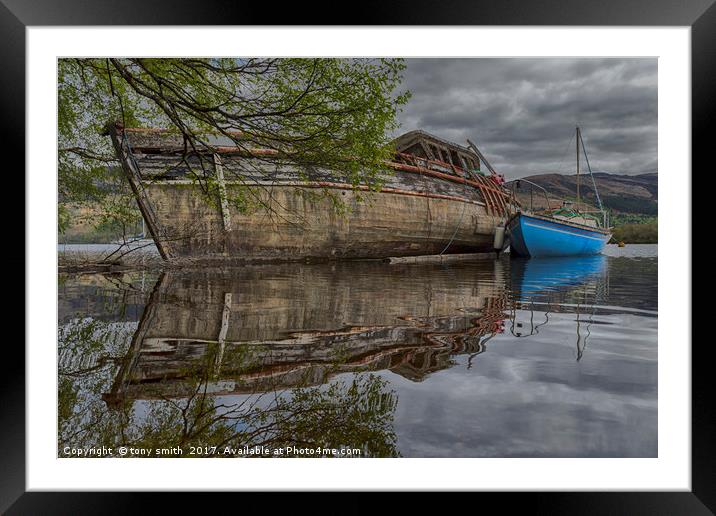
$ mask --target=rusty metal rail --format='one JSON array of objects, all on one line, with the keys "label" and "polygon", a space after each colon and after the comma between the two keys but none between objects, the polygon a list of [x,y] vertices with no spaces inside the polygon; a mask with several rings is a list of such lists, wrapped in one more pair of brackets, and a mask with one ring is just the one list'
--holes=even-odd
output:
[{"label": "rusty metal rail", "polygon": [[[397,170],[422,174],[468,185],[478,189],[484,200],[488,213],[498,216],[508,216],[510,211],[509,205],[513,203],[513,197],[496,184],[491,178],[471,173],[472,179],[466,179],[467,174],[465,170],[452,164],[417,157],[409,154],[397,153],[397,157],[400,161],[387,162],[389,166]],[[431,164],[447,170],[451,170],[453,174],[427,168]],[[461,172],[464,177],[460,177]]]}]

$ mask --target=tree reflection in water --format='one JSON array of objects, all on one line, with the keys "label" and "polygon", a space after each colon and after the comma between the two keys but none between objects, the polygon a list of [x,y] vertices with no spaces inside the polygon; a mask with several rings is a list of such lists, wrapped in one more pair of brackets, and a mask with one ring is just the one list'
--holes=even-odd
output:
[{"label": "tree reflection in water", "polygon": [[[137,402],[129,398],[107,405],[100,400],[113,379],[113,372],[122,364],[115,354],[118,342],[126,338],[126,331],[110,323],[88,319],[63,327],[60,331],[61,353],[72,350],[73,355],[98,357],[91,366],[77,369],[61,365],[59,388],[59,444],[60,456],[65,447],[83,448],[124,446],[147,449],[179,447],[188,455],[192,446],[226,448],[240,451],[245,447],[263,446],[269,448],[297,447],[338,449],[343,448],[359,449],[364,457],[398,455],[392,424],[397,398],[382,378],[370,373],[363,373],[333,381],[326,385],[274,390],[229,396],[213,393],[221,384],[213,381],[217,345],[211,344],[201,360],[188,365],[182,372],[182,381],[173,392],[145,385],[145,396],[155,398]],[[252,362],[244,350],[224,359],[242,361],[251,367]],[[233,456],[230,452],[218,456]],[[311,378],[306,374],[306,384]]]}]

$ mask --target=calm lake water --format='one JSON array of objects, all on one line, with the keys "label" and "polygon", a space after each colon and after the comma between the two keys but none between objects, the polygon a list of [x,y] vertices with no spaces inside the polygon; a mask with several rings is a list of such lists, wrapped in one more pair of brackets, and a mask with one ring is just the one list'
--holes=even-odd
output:
[{"label": "calm lake water", "polygon": [[133,449],[126,456],[272,456],[324,456],[336,449],[349,456],[458,457],[657,457],[657,246],[631,245],[621,248],[609,245],[604,256],[523,260],[500,259],[442,265],[351,262],[333,264],[252,266],[222,270],[143,271],[119,274],[59,275],[59,456],[75,456],[80,452],[118,456],[121,445]]}]

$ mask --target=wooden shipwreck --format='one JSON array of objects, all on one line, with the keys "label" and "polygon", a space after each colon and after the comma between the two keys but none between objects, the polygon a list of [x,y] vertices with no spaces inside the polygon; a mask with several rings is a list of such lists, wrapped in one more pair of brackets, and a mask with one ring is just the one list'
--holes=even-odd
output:
[{"label": "wooden shipwreck", "polygon": [[[150,233],[163,259],[177,261],[279,261],[305,259],[373,258],[492,251],[496,228],[504,225],[515,206],[510,193],[501,186],[499,176],[483,173],[480,151],[451,143],[421,131],[408,132],[395,140],[396,152],[393,160],[387,162],[383,185],[378,192],[366,185],[355,186],[337,172],[297,166],[280,159],[276,151],[218,144],[205,151],[188,152],[182,136],[158,129],[130,129],[112,123],[108,131]],[[230,200],[244,195],[247,190],[258,200],[258,208],[242,212]],[[327,191],[339,198],[348,209],[347,215],[335,211],[335,199],[323,194]],[[207,192],[197,187],[197,170],[214,189]]]}]

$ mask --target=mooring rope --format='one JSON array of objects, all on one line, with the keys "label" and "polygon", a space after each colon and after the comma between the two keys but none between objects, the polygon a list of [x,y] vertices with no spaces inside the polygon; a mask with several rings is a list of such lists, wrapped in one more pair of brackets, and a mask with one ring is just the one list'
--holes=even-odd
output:
[{"label": "mooring rope", "polygon": [[[455,229],[450,240],[443,250],[439,254],[439,256],[442,256],[452,243],[460,227],[465,211],[466,207],[468,203],[464,201],[463,208],[458,224]],[[467,179],[467,170],[464,170],[464,178]]]}]

